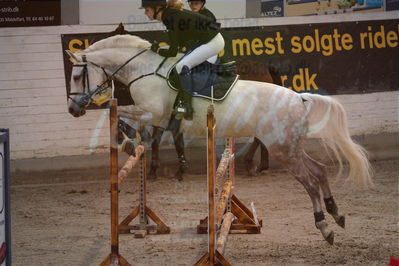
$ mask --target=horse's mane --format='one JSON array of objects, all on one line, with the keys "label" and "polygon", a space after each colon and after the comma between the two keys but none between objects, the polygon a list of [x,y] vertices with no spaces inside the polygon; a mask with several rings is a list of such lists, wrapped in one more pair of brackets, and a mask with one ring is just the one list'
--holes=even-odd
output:
[{"label": "horse's mane", "polygon": [[96,42],[83,51],[86,52],[91,52],[109,48],[135,48],[144,49],[150,47],[151,45],[149,42],[137,36],[131,35],[115,35],[102,40]]}]

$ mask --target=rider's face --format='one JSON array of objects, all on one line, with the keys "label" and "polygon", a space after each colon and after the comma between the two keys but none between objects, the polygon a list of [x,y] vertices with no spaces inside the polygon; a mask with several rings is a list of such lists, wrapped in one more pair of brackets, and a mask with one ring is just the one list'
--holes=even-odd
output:
[{"label": "rider's face", "polygon": [[201,9],[203,5],[203,2],[201,1],[190,1],[189,3],[190,7],[193,12],[199,12]]},{"label": "rider's face", "polygon": [[154,8],[150,7],[145,7],[144,12],[144,13],[150,20],[154,20],[155,19],[154,16],[154,12],[155,14]]}]

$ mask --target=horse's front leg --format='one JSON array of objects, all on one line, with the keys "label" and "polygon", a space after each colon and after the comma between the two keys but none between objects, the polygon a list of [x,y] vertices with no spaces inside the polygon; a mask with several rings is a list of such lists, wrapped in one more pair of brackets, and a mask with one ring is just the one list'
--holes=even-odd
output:
[{"label": "horse's front leg", "polygon": [[150,170],[147,178],[150,180],[155,180],[157,177],[157,171],[160,165],[159,154],[159,146],[164,130],[163,128],[153,126],[152,142],[151,145],[152,149],[151,154],[151,159]]},{"label": "horse's front leg", "polygon": [[177,152],[179,163],[179,167],[176,173],[175,172],[175,177],[180,181],[184,180],[183,179],[183,176],[188,168],[188,164],[185,157],[184,146],[184,141],[183,134],[179,132],[172,132],[174,140],[176,152]]},{"label": "horse's front leg", "polygon": [[121,118],[123,117],[118,117],[118,142],[121,146],[121,151],[125,152],[129,155],[135,155],[135,149],[138,144],[139,144],[136,139],[136,129],[131,126],[125,121]]}]

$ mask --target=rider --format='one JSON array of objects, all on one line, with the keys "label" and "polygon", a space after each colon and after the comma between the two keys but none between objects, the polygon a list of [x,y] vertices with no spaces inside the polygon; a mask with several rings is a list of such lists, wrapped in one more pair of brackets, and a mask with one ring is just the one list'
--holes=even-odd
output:
[{"label": "rider", "polygon": [[208,17],[216,21],[216,17],[215,16],[210,10],[205,7],[206,1],[207,0],[187,0],[192,11],[203,15]]},{"label": "rider", "polygon": [[224,47],[224,39],[220,32],[220,25],[210,18],[191,11],[182,9],[183,4],[181,0],[169,0],[168,3],[164,0],[142,0],[142,6],[145,10],[145,15],[150,19],[155,19],[161,21],[166,27],[168,32],[170,48],[166,49],[159,48],[157,43],[153,44],[151,49],[164,57],[172,57],[177,56],[178,48],[183,46],[187,48],[185,56],[176,64],[176,68],[180,81],[180,89],[182,93],[185,104],[184,118],[191,121],[193,117],[192,98],[192,81],[190,73],[191,69],[200,64],[206,61],[212,63],[216,62],[218,54]]}]

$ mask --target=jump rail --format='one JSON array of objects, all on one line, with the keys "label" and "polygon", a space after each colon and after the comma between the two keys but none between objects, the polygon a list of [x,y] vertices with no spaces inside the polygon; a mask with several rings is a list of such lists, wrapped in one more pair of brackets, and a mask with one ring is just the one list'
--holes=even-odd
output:
[{"label": "jump rail", "polygon": [[[118,265],[123,266],[131,266],[119,253],[119,233],[135,232],[135,238],[142,238],[151,231],[160,234],[165,234],[170,232],[170,228],[156,215],[154,211],[147,206],[146,201],[146,182],[147,176],[145,150],[144,146],[140,145],[135,149],[136,155],[130,157],[118,173],[118,142],[117,138],[118,132],[117,101],[115,98],[110,101],[110,174],[111,196],[111,252],[103,261],[100,266]],[[118,186],[129,174],[138,163],[140,164],[140,203],[119,225],[119,190]],[[140,223],[135,225],[128,225],[139,215],[140,219]],[[154,225],[149,225],[149,218],[156,224]]]},{"label": "jump rail", "polygon": [[[227,266],[231,265],[223,255],[227,241],[228,233],[234,230],[241,231],[252,234],[261,232],[262,220],[258,220],[254,207],[252,213],[234,194],[234,140],[230,137],[227,147],[224,152],[221,160],[216,171],[215,170],[216,161],[215,150],[215,139],[216,125],[213,110],[213,105],[208,106],[207,121],[207,128],[208,176],[208,217],[201,220],[197,228],[197,233],[208,233],[208,252],[202,256],[195,266],[210,265],[223,265]],[[225,181],[221,183],[221,180],[225,178],[228,172],[228,176]],[[218,193],[219,198],[216,204],[215,200]],[[222,188],[221,192],[219,192],[221,186]]]}]

